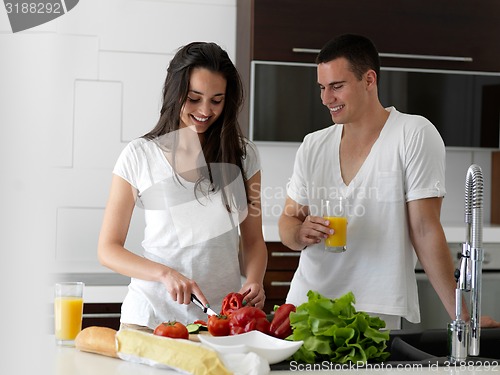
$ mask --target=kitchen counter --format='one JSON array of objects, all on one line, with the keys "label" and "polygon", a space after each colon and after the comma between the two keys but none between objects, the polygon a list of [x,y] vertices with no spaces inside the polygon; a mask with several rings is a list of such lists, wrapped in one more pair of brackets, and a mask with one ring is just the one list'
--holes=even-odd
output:
[{"label": "kitchen counter", "polygon": [[[54,366],[55,370],[50,374],[61,375],[154,375],[180,374],[177,372],[161,369],[157,369],[146,365],[131,363],[118,359],[112,358],[90,353],[81,352],[74,348],[58,347],[52,343],[51,348],[54,354]],[[467,375],[472,374],[496,373],[500,374],[500,364],[495,367],[491,366],[472,366],[426,367],[413,367],[410,365],[401,365],[399,369],[395,363],[390,368],[388,363],[385,367],[375,365],[370,369],[333,369],[323,366],[323,370],[317,371],[323,374],[345,374],[355,372],[360,375],[391,372],[396,373],[411,372],[415,371],[422,375],[439,374]],[[291,366],[290,370],[286,371],[272,371],[270,375],[275,375],[290,374],[304,371],[308,367]]]}]

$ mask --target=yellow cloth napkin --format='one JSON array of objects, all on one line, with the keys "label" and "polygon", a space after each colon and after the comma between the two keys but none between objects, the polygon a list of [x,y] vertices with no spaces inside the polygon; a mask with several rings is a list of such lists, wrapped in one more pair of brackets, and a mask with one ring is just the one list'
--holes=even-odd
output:
[{"label": "yellow cloth napkin", "polygon": [[269,364],[261,357],[254,353],[238,354],[221,354],[202,344],[188,340],[167,338],[140,331],[124,329],[119,331],[116,335],[117,353],[119,358],[128,361],[148,365],[153,367],[170,369],[184,374],[201,375],[267,375],[270,371]]}]

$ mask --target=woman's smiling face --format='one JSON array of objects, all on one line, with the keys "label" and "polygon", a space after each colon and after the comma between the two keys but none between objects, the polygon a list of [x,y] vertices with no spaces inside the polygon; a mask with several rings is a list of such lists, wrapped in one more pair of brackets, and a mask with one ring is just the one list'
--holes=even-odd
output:
[{"label": "woman's smiling face", "polygon": [[181,109],[180,124],[180,128],[189,127],[200,134],[204,133],[219,117],[223,111],[224,107],[227,80],[220,73],[214,72],[204,68],[196,68],[191,71],[188,95],[186,101]]}]

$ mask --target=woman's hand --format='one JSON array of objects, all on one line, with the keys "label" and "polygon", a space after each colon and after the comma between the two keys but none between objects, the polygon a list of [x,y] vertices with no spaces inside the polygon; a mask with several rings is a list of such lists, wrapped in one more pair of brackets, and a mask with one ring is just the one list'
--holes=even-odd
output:
[{"label": "woman's hand", "polygon": [[186,277],[186,276],[171,268],[167,268],[167,271],[161,281],[166,288],[170,295],[172,299],[178,303],[188,305],[191,301],[191,294],[195,294],[198,298],[204,305],[208,305],[208,301],[195,281]]},{"label": "woman's hand", "polygon": [[265,294],[263,286],[257,283],[248,282],[243,285],[244,286],[240,289],[239,293],[245,295],[244,300],[248,306],[254,306],[258,308],[263,309],[265,300]]}]

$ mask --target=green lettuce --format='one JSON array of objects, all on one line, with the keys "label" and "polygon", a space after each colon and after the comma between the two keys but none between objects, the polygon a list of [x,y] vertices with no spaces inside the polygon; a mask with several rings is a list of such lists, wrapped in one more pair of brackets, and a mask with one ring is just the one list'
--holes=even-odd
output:
[{"label": "green lettuce", "polygon": [[317,363],[326,360],[337,363],[345,363],[366,364],[369,360],[376,361],[385,361],[389,356],[389,352],[385,351],[387,347],[386,343],[389,338],[389,331],[383,331],[379,330],[385,327],[385,323],[381,318],[370,316],[366,312],[356,311],[354,307],[355,299],[352,291],[337,299],[329,299],[314,291],[308,291],[308,301],[298,306],[295,312],[290,313],[290,322],[294,333],[287,339],[295,341],[303,340],[305,344],[293,355],[293,359],[300,362]]}]

